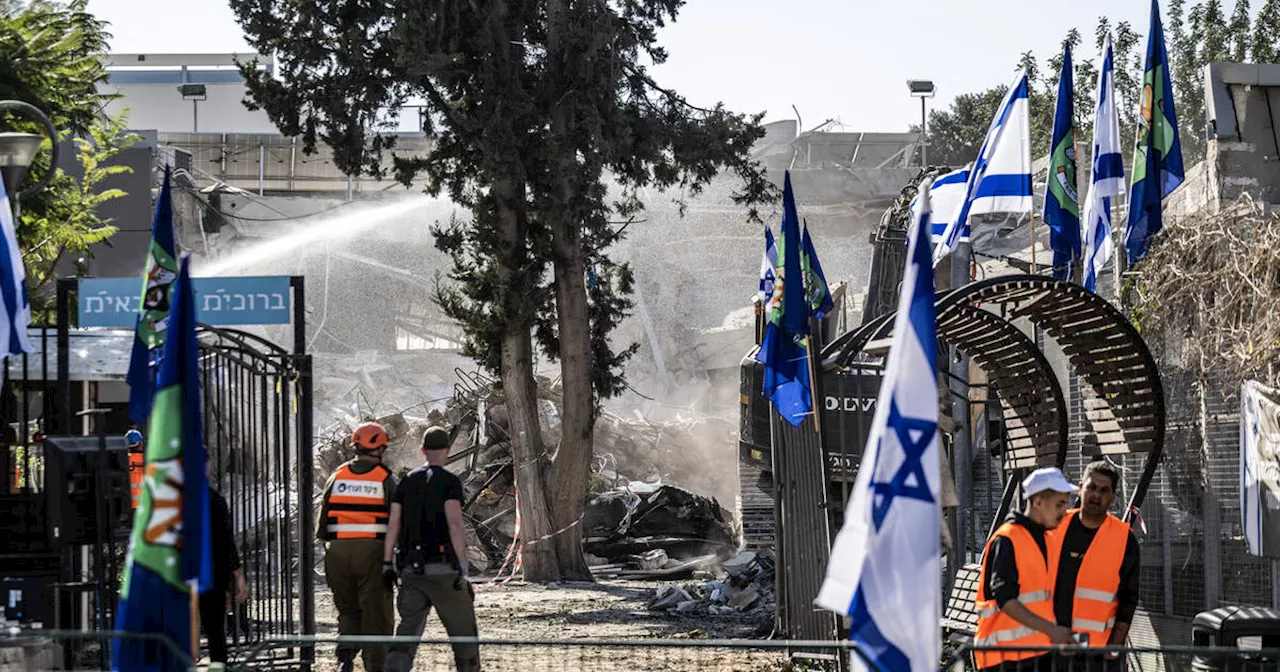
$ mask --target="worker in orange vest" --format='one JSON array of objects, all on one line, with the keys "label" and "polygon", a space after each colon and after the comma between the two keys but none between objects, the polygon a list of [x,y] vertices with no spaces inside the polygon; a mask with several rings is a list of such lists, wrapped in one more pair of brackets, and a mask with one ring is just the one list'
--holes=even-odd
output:
[{"label": "worker in orange vest", "polygon": [[[1036,469],[1021,482],[1022,495],[1026,502],[1023,512],[1012,512],[988,542],[984,554],[975,603],[979,616],[974,655],[978,668],[1013,671],[1048,670],[1053,659],[1048,650],[1054,645],[1073,644],[1071,630],[1055,623],[1052,596],[1057,545],[1048,537],[1066,513],[1067,495],[1076,489],[1056,467]],[[985,647],[1045,647],[1041,650],[1014,651],[981,650]]]},{"label": "worker in orange vest", "polygon": [[[1136,538],[1128,524],[1108,512],[1116,497],[1120,476],[1115,466],[1104,460],[1097,460],[1086,467],[1079,490],[1081,508],[1069,510],[1060,523],[1053,537],[1058,546],[1059,561],[1054,592],[1054,610],[1057,623],[1087,636],[1089,646],[1123,646],[1136,609],[1139,596],[1139,549]],[[1077,665],[1092,665],[1092,669],[1106,669],[1096,661],[1084,658],[1071,661]],[[1113,669],[1119,669],[1123,664],[1116,662]]]},{"label": "worker in orange vest", "polygon": [[[323,492],[323,501],[318,520],[317,537],[327,542],[324,563],[326,576],[338,614],[338,635],[391,636],[394,631],[393,589],[384,583],[382,575],[383,550],[390,516],[390,506],[396,485],[394,477],[381,461],[388,444],[388,434],[382,425],[368,421],[355,429],[350,442],[357,456],[339,467],[330,477]],[[383,672],[386,658],[386,645],[364,646],[362,655],[365,672]],[[337,649],[339,672],[351,672],[359,648],[343,645]]]},{"label": "worker in orange vest", "polygon": [[136,510],[139,504],[143,486],[143,481],[145,470],[145,449],[143,445],[143,435],[138,429],[130,429],[125,435],[129,461],[129,473],[132,508]]}]

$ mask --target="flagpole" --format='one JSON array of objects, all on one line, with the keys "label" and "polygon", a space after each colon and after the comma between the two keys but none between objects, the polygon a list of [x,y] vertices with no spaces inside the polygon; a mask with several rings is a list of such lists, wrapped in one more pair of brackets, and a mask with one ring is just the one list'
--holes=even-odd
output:
[{"label": "flagpole", "polygon": [[197,660],[199,660],[199,625],[198,588],[196,580],[189,583],[190,591],[190,599],[189,603],[190,613],[190,652],[193,669]]},{"label": "flagpole", "polygon": [[[819,402],[819,391],[817,381],[817,370],[821,363],[815,361],[815,351],[814,344],[821,330],[814,325],[821,325],[817,320],[809,319],[809,336],[806,340],[806,352],[808,363],[808,371],[810,384],[811,400],[814,422],[815,433],[821,436],[821,414],[823,407]],[[817,347],[817,356],[821,357],[821,347]]]},{"label": "flagpole", "polygon": [[1036,240],[1035,229],[1034,203],[1029,215],[1029,223],[1031,250],[1030,259],[1030,264],[1031,274],[1037,274]]}]

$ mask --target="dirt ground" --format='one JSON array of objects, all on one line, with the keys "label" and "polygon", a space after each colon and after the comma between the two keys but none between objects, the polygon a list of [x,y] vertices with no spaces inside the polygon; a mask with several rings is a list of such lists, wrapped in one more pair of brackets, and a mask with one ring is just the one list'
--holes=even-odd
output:
[{"label": "dirt ground", "polygon": [[[481,639],[536,641],[555,640],[555,645],[516,646],[495,644],[482,647],[481,658],[483,670],[625,670],[629,672],[652,670],[785,670],[779,651],[765,648],[772,625],[771,610],[724,616],[674,614],[648,611],[646,604],[662,582],[608,580],[593,584],[581,583],[546,586],[514,582],[504,585],[477,585],[476,604]],[[413,670],[453,670],[451,653],[446,645],[424,645],[419,649]],[[330,592],[323,586],[317,591],[316,608],[319,635],[337,635],[336,616]],[[316,671],[336,670],[332,646],[321,646],[317,652]],[[759,640],[744,648],[706,647],[702,642],[728,639]],[[447,636],[435,614],[431,615],[423,639],[442,639]],[[681,646],[642,646],[657,640],[677,640]],[[602,645],[602,640],[623,640],[619,646]]]}]

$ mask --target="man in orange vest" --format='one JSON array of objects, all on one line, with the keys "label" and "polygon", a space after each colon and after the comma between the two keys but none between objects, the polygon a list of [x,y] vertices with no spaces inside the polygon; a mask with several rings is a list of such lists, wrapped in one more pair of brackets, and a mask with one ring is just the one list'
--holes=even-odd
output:
[{"label": "man in orange vest", "polygon": [[[1123,646],[1138,603],[1140,554],[1136,538],[1128,525],[1108,512],[1115,499],[1120,473],[1111,463],[1099,459],[1086,467],[1079,491],[1081,508],[1068,511],[1053,536],[1060,552],[1054,594],[1054,610],[1057,623],[1071,628],[1074,632],[1087,634],[1089,646]],[[1095,660],[1094,668],[1103,669]]]},{"label": "man in orange vest", "polygon": [[[380,424],[369,422],[356,427],[351,438],[356,457],[338,468],[330,477],[323,492],[323,501],[318,520],[317,537],[327,542],[324,561],[326,577],[338,614],[338,635],[390,636],[394,630],[393,589],[382,580],[382,556],[396,482],[392,474],[381,462],[388,443],[387,433]],[[365,672],[384,672],[387,646],[365,646],[362,655]],[[340,672],[351,672],[358,647],[340,646],[337,651]]]},{"label": "man in orange vest", "polygon": [[[1026,504],[1023,512],[1012,512],[990,539],[985,550],[975,603],[979,616],[974,655],[979,669],[999,668],[1004,671],[1048,670],[1054,658],[1047,653],[1053,645],[1073,644],[1071,630],[1055,623],[1052,596],[1057,546],[1049,536],[1066,512],[1067,494],[1076,490],[1059,469],[1050,467],[1035,470],[1021,482],[1021,488]],[[1041,650],[1016,651],[980,650],[985,647],[1045,647]]]},{"label": "man in orange vest", "polygon": [[127,446],[129,462],[129,472],[132,508],[136,510],[140,500],[145,472],[145,449],[143,445],[143,436],[138,429],[130,429],[125,436]]}]

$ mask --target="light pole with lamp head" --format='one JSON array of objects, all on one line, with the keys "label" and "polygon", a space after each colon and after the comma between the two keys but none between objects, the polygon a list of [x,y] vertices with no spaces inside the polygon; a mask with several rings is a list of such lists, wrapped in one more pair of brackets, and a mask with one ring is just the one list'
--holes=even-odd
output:
[{"label": "light pole with lamp head", "polygon": [[35,194],[50,182],[55,172],[59,156],[59,147],[56,129],[50,119],[39,108],[21,101],[7,100],[0,102],[0,112],[13,111],[23,113],[44,126],[51,144],[50,167],[39,180],[23,189],[18,189],[35,159],[44,138],[37,134],[17,132],[0,132],[0,175],[3,179],[6,193],[10,195],[16,225],[20,212],[20,198]]},{"label": "light pole with lamp head", "polygon": [[198,133],[198,101],[207,100],[207,89],[205,84],[193,84],[187,83],[177,87],[184,100],[190,100],[193,104],[193,133]]},{"label": "light pole with lamp head", "polygon": [[921,101],[921,167],[928,167],[927,154],[927,130],[926,99],[934,97],[936,90],[932,80],[908,80],[907,83],[912,97],[918,97]]}]

